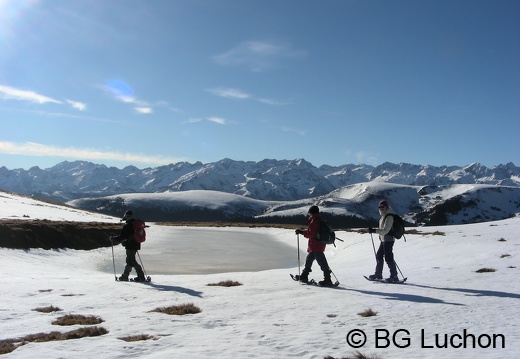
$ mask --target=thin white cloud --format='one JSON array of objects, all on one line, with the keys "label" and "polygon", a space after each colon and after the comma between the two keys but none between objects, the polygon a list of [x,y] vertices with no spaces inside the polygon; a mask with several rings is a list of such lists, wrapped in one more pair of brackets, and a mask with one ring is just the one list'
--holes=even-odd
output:
[{"label": "thin white cloud", "polygon": [[152,156],[137,154],[97,150],[98,149],[68,148],[49,146],[32,142],[27,142],[22,144],[10,142],[0,142],[0,154],[19,155],[41,157],[54,157],[89,160],[114,160],[132,163],[163,164],[174,163],[186,160],[182,158],[156,156]]},{"label": "thin white cloud", "polygon": [[62,102],[52,98],[39,94],[35,92],[26,90],[22,90],[7,86],[0,85],[0,95],[5,99],[9,99],[33,102],[41,104],[48,103],[54,103],[61,104]]},{"label": "thin white cloud", "polygon": [[265,98],[261,98],[255,97],[246,92],[239,89],[232,88],[218,87],[219,88],[209,89],[207,91],[217,96],[230,99],[246,100],[247,99],[253,100],[261,103],[273,106],[280,106],[290,104],[287,102],[283,102],[271,99]]},{"label": "thin white cloud", "polygon": [[275,106],[282,106],[287,105],[291,102],[284,102],[266,98],[258,98],[257,101],[264,104]]},{"label": "thin white cloud", "polygon": [[199,118],[192,118],[188,119],[182,122],[184,124],[198,123],[203,121],[203,119]]},{"label": "thin white cloud", "polygon": [[306,55],[305,51],[291,49],[291,46],[274,42],[260,41],[247,41],[239,44],[232,49],[221,54],[215,55],[213,58],[216,63],[220,65],[231,66],[246,66],[250,71],[257,72],[262,72],[271,70],[280,66],[281,62],[286,59],[297,59]]},{"label": "thin white cloud", "polygon": [[209,89],[208,91],[220,97],[228,98],[233,99],[247,99],[251,97],[250,95],[240,90],[231,88],[225,88],[219,87],[221,88]]},{"label": "thin white cloud", "polygon": [[149,114],[153,113],[153,109],[150,107],[136,107],[134,108],[138,113],[143,114]]},{"label": "thin white cloud", "polygon": [[66,102],[72,106],[74,108],[80,111],[84,111],[86,108],[86,104],[84,103],[79,102],[70,100],[67,99]]},{"label": "thin white cloud", "polygon": [[229,124],[229,121],[223,118],[217,117],[208,117],[207,120],[214,123],[222,125],[226,125]]},{"label": "thin white cloud", "polygon": [[106,84],[102,85],[104,91],[109,94],[117,100],[128,104],[133,105],[133,109],[140,114],[153,114],[153,107],[148,102],[140,100],[134,96],[134,91],[129,85],[122,81],[111,81]]}]

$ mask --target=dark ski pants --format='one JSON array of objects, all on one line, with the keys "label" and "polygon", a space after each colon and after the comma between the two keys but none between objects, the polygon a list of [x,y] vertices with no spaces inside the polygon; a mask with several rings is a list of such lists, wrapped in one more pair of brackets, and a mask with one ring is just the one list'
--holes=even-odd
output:
[{"label": "dark ski pants", "polygon": [[128,276],[132,270],[132,268],[135,268],[138,277],[143,278],[144,278],[144,273],[141,266],[139,264],[136,259],[136,257],[137,251],[135,250],[126,249],[126,264],[123,275],[124,277],[128,277]]},{"label": "dark ski pants", "polygon": [[319,265],[321,269],[324,273],[325,278],[330,278],[330,269],[326,258],[324,252],[309,252],[307,255],[304,269],[302,275],[308,275],[309,272],[311,272],[311,268],[314,261],[315,260]]},{"label": "dark ski pants", "polygon": [[385,260],[389,268],[391,277],[397,277],[397,271],[393,253],[393,246],[395,242],[381,242],[378,250],[376,254],[376,264],[375,275],[381,277],[382,275],[384,262]]}]

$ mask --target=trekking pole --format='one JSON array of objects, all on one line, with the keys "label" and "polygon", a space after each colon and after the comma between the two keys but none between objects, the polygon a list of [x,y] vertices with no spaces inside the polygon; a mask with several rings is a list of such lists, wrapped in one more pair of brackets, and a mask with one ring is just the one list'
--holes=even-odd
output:
[{"label": "trekking pole", "polygon": [[113,265],[114,273],[115,280],[117,281],[117,276],[116,272],[115,263],[114,250],[112,237],[110,237],[112,252]]},{"label": "trekking pole", "polygon": [[400,273],[403,278],[404,279],[406,280],[407,279],[403,274],[396,262],[394,259],[394,264],[395,264]]},{"label": "trekking pole", "polygon": [[301,276],[300,269],[300,255],[299,238],[299,234],[297,234],[297,250],[298,266],[298,278],[302,277]]},{"label": "trekking pole", "polygon": [[136,251],[137,254],[142,268],[146,279],[148,279],[148,278],[144,265],[140,256],[139,251]]},{"label": "trekking pole", "polygon": [[345,241],[337,237],[335,237],[335,239],[340,241],[343,242]]},{"label": "trekking pole", "polygon": [[373,237],[371,232],[370,234],[371,238],[374,252],[374,254],[377,262],[377,256],[374,242]]},{"label": "trekking pole", "polygon": [[336,283],[337,284],[339,284],[339,280],[338,279],[332,270],[332,268],[331,270],[329,266],[329,270],[330,270],[332,275],[335,277]]}]

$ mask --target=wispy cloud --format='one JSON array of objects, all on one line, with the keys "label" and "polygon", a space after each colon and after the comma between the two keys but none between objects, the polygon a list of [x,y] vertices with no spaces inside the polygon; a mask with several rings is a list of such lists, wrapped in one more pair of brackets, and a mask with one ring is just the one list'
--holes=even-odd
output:
[{"label": "wispy cloud", "polygon": [[190,118],[184,121],[181,122],[184,124],[199,123],[203,121],[203,119],[201,118]]},{"label": "wispy cloud", "polygon": [[220,97],[234,99],[247,99],[251,97],[250,95],[241,90],[236,89],[232,88],[226,88],[218,87],[220,88],[208,89],[207,91],[212,93]]},{"label": "wispy cloud", "polygon": [[247,41],[239,44],[230,50],[212,57],[216,63],[220,65],[231,66],[246,66],[250,71],[257,72],[262,72],[271,70],[279,67],[282,62],[287,59],[298,59],[303,57],[307,54],[303,51],[293,49],[290,45],[273,42],[263,41]]},{"label": "wispy cloud", "polygon": [[48,103],[53,103],[60,104],[63,102],[32,91],[26,90],[22,90],[7,86],[0,85],[0,95],[5,99],[9,99],[25,101],[37,103],[41,104]]},{"label": "wispy cloud", "polygon": [[166,164],[184,161],[187,159],[182,158],[155,156],[150,156],[138,154],[114,152],[115,151],[106,151],[94,149],[76,148],[69,147],[67,148],[51,146],[30,142],[23,143],[3,142],[0,141],[0,154],[19,155],[41,157],[55,157],[88,160],[113,160],[131,163],[162,164]]},{"label": "wispy cloud", "polygon": [[[152,114],[153,110],[152,105],[145,101],[143,101],[134,96],[134,90],[127,84],[123,81],[117,80],[112,80],[103,85],[102,87],[105,92],[109,94],[117,100],[128,104],[133,105],[133,109],[140,114]],[[161,105],[165,105],[162,102]]]},{"label": "wispy cloud", "polygon": [[84,103],[70,100],[66,100],[66,102],[72,106],[74,108],[80,111],[84,111],[86,108],[86,104]]},{"label": "wispy cloud", "polygon": [[208,117],[207,120],[214,123],[222,125],[226,125],[230,124],[230,121],[220,117]]},{"label": "wispy cloud", "polygon": [[259,98],[252,95],[242,90],[233,88],[217,87],[219,88],[208,89],[207,91],[217,96],[230,99],[245,100],[250,99],[248,100],[253,100],[265,104],[275,106],[287,105],[290,102],[284,102],[266,98]]},{"label": "wispy cloud", "polygon": [[136,112],[143,114],[149,114],[153,113],[153,109],[150,107],[135,107]]}]

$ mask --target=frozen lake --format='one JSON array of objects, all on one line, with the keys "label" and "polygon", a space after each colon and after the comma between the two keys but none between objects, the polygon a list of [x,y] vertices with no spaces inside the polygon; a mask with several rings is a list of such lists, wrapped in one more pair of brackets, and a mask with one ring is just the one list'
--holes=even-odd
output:
[{"label": "frozen lake", "polygon": [[[281,268],[291,268],[297,266],[297,252],[295,248],[279,240],[269,231],[258,229],[253,231],[249,228],[245,229],[221,227],[180,227],[158,226],[152,225],[147,231],[147,239],[139,252],[146,271],[148,275],[159,274],[204,274],[245,271],[257,271]],[[115,246],[114,251],[117,276],[121,274],[125,264],[125,252],[123,246]],[[101,271],[113,273],[112,258],[106,258],[98,265]],[[286,232],[290,230],[279,230]]]}]

